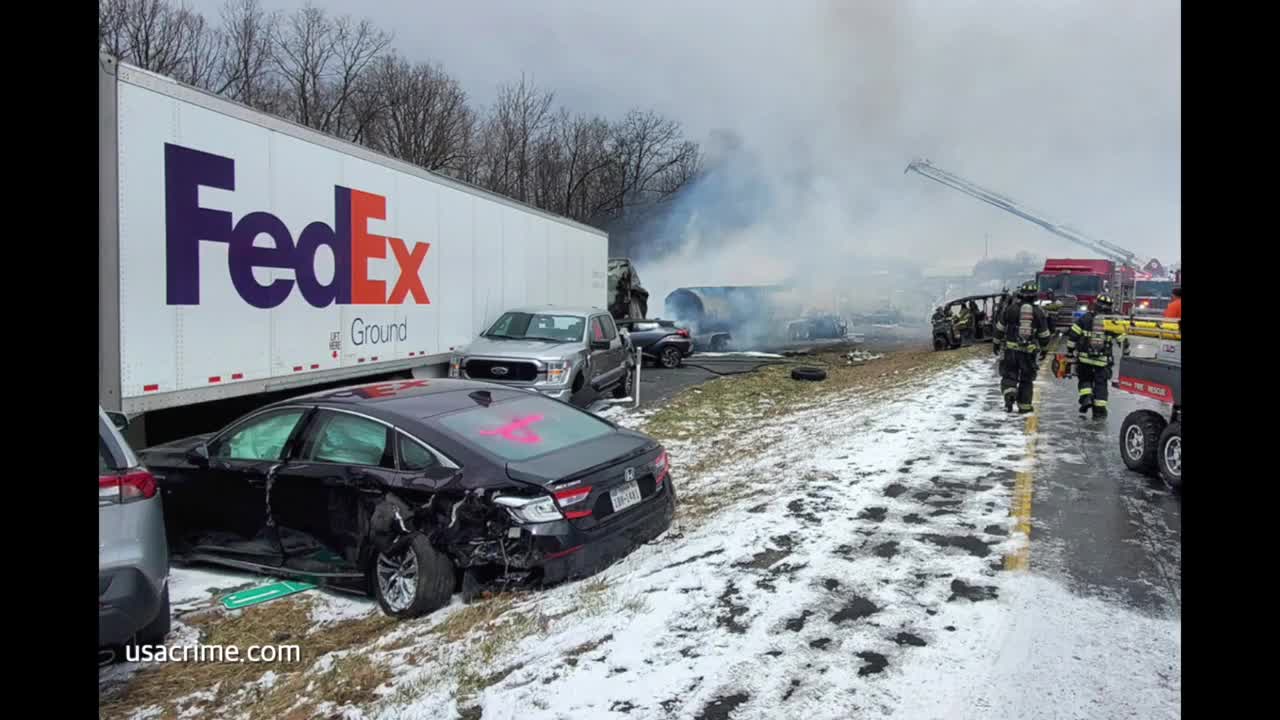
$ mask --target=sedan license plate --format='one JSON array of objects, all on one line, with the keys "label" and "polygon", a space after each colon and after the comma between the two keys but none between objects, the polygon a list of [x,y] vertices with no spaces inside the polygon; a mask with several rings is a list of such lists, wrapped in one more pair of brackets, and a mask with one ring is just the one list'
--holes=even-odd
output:
[{"label": "sedan license plate", "polygon": [[633,481],[610,491],[610,496],[614,512],[618,512],[638,503],[641,499],[641,494],[637,483]]}]

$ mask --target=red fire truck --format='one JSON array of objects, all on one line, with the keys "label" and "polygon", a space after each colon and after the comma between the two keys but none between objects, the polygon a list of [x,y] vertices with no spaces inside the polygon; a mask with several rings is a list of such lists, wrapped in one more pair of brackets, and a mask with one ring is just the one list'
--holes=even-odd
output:
[{"label": "red fire truck", "polygon": [[1136,284],[1136,274],[1133,268],[1110,260],[1092,259],[1047,259],[1043,270],[1037,273],[1036,278],[1042,298],[1054,301],[1054,305],[1061,305],[1054,326],[1068,327],[1079,314],[1083,313],[1099,294],[1106,293],[1111,294],[1116,304],[1115,312],[1126,316],[1133,310]]}]

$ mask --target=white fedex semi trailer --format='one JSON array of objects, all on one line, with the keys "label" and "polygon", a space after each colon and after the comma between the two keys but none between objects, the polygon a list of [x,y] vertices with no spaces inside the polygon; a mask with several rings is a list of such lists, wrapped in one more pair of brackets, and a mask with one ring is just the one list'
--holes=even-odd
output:
[{"label": "white fedex semi trailer", "polygon": [[431,366],[443,370],[453,349],[466,344],[508,307],[537,304],[606,305],[607,234],[102,56],[99,65],[100,140],[99,334],[100,404],[130,414]]}]

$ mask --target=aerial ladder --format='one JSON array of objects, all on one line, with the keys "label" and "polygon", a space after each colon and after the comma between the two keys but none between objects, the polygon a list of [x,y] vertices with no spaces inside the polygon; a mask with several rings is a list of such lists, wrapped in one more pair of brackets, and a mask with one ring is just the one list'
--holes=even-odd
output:
[{"label": "aerial ladder", "polygon": [[[1141,273],[1146,262],[1130,251],[1109,242],[1089,237],[1070,227],[1054,221],[1006,196],[978,185],[935,166],[926,159],[916,159],[909,164],[903,174],[913,171],[925,177],[964,193],[1031,222],[1054,234],[1087,248],[1113,262]],[[1112,286],[1124,288],[1117,277]],[[1126,299],[1132,303],[1133,298],[1121,298],[1122,303]]]}]

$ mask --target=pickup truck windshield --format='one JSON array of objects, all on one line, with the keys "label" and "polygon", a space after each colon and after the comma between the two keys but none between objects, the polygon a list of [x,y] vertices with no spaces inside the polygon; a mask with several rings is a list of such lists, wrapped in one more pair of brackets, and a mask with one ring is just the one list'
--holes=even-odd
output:
[{"label": "pickup truck windshield", "polygon": [[574,342],[583,340],[586,323],[585,317],[572,315],[514,312],[506,312],[482,335],[489,337],[507,339],[519,339],[542,340],[557,342]]}]

